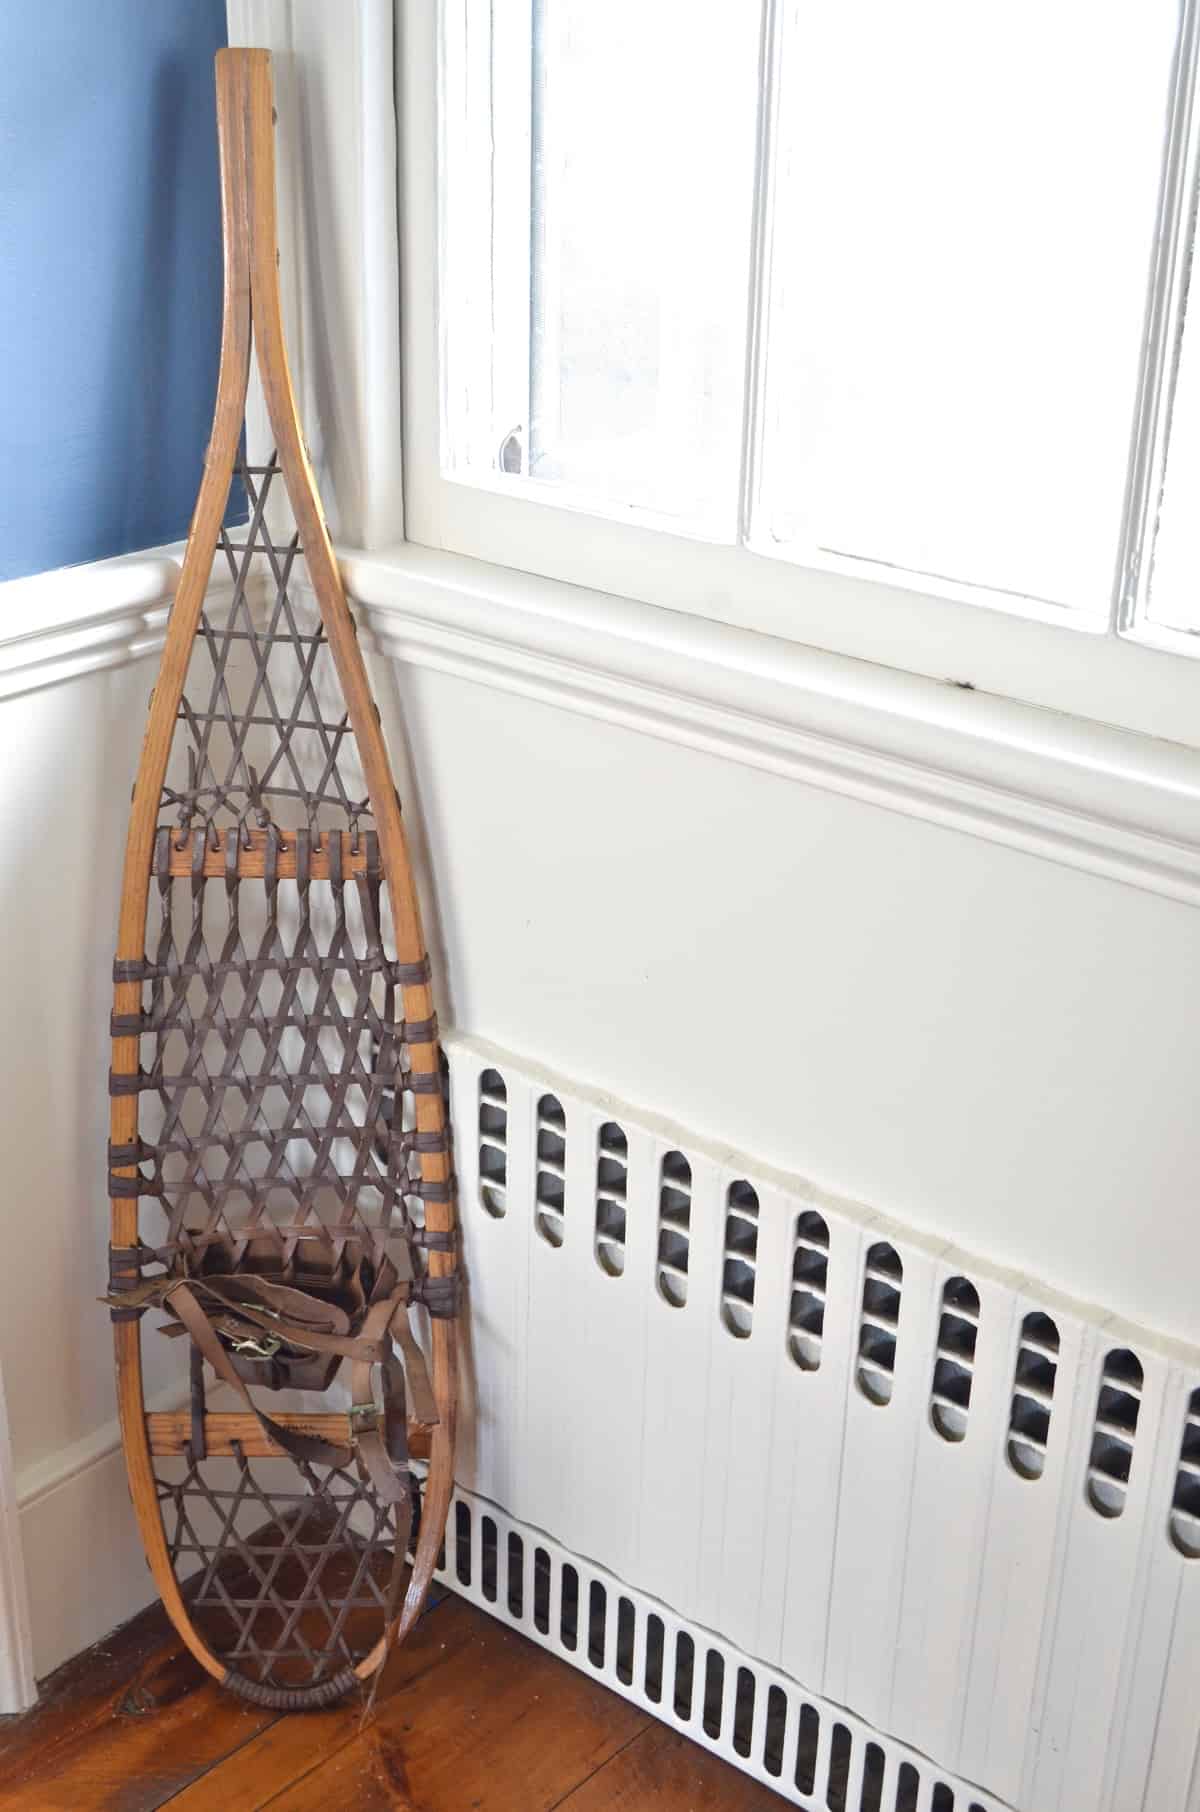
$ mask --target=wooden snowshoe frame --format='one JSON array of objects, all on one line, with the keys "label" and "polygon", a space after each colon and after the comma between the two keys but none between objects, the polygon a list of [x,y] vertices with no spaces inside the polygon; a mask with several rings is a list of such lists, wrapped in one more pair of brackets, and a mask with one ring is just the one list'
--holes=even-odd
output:
[{"label": "wooden snowshoe frame", "polygon": [[[114,970],[110,1173],[113,1315],[121,1429],[131,1492],[154,1581],[183,1641],[211,1675],[249,1699],[288,1710],[325,1704],[373,1676],[419,1615],[438,1557],[452,1488],[457,1383],[455,1322],[445,1308],[428,1326],[436,1423],[410,1429],[410,1451],[429,1458],[414,1560],[402,1601],[399,1573],[381,1589],[375,1551],[391,1565],[385,1537],[407,1543],[407,1518],[375,1497],[348,1413],[277,1416],[274,1423],[345,1451],[342,1465],[300,1465],[303,1487],[262,1484],[281,1452],[255,1413],[206,1412],[198,1353],[193,1351],[193,1410],[145,1413],[138,1292],[157,1259],[160,1279],[192,1274],[214,1241],[273,1235],[286,1266],[302,1241],[325,1241],[338,1258],[351,1234],[382,1253],[400,1241],[415,1276],[412,1301],[452,1300],[456,1270],[452,1171],[429,968],[399,805],[371,691],[300,428],[286,357],[277,271],[272,85],[268,52],[226,49],[216,59],[224,244],[224,313],[214,422],[133,791]],[[297,973],[304,969],[317,993],[316,1020],[344,1032],[344,1075],[304,1050],[335,1127],[326,1136],[312,1117],[310,1079],[290,1085],[278,1023],[304,1038]],[[267,466],[248,466],[240,452],[252,343],[277,450]],[[202,614],[215,553],[223,552],[234,579],[233,617],[225,630]],[[253,554],[270,563],[276,599],[267,627],[254,631],[246,584]],[[233,708],[224,664],[235,640],[259,666],[244,719]],[[269,933],[247,956],[237,899],[265,889]],[[283,481],[297,535],[277,546],[265,519],[266,492]],[[288,588],[301,553],[320,616],[301,634]],[[289,950],[276,923],[280,882],[298,876],[300,930]],[[227,939],[215,954],[204,947],[204,892],[228,902]],[[282,648],[295,662],[296,699],[280,704],[265,663]],[[177,1094],[199,1083],[207,1111],[203,1127],[182,1132]],[[293,1086],[279,1140],[271,1147],[263,1092]],[[223,527],[230,492],[239,475],[251,502],[248,529]],[[187,784],[167,787],[168,758],[177,732],[191,743]],[[139,1197],[169,1223],[165,1247],[139,1237]],[[222,1655],[199,1628],[206,1599],[234,1634]],[[324,952],[308,917],[310,888],[339,927]],[[174,942],[169,923],[173,893],[192,901],[192,938]],[[250,762],[249,726],[279,738],[261,778]],[[163,1064],[162,1045],[170,1030],[191,1043],[182,1078]],[[188,703],[189,665],[206,655],[208,712]],[[209,1483],[204,1467],[228,1455],[239,1469],[232,1493]],[[365,797],[351,797],[338,768],[342,752],[355,749]],[[330,970],[357,993],[345,1031],[331,994]],[[304,1194],[308,1183],[333,1195],[335,1217],[325,1225]],[[138,1119],[145,1096],[176,1136],[155,1138]],[[386,885],[395,961],[380,946],[380,887]],[[219,718],[231,752],[227,770],[218,767],[209,731]],[[274,1550],[246,1541],[256,1515],[273,1525]],[[184,1455],[186,1481],[155,1474],[159,1457]],[[259,1004],[266,974],[286,998],[273,1015]],[[175,1569],[200,1561],[200,1591],[183,1592]],[[317,754],[307,777],[293,755],[301,731]],[[186,993],[193,984],[210,989],[198,1028]],[[349,1121],[356,1153],[349,1177],[337,1167]],[[243,1058],[233,1034],[251,1029],[263,1054]],[[214,1030],[226,1041],[220,1075],[207,1065]],[[157,946],[147,924],[155,890],[164,916]],[[315,1505],[325,1519],[324,1549],[304,1519]],[[383,989],[389,1011],[402,998],[402,1023],[387,1024],[377,1002]],[[215,1540],[194,1533],[202,1513],[223,1524]],[[226,1097],[244,1117],[231,1133],[222,1116]],[[220,997],[230,973],[242,992],[232,1007]],[[296,1140],[316,1155],[293,1170]],[[318,655],[328,669],[322,698],[314,676]],[[223,1584],[229,1563],[241,1569],[242,1586]],[[276,824],[277,801],[302,821]],[[259,1174],[245,1160],[249,1141],[257,1141]],[[350,1512],[375,1533],[350,1535]],[[362,916],[347,930],[345,895]],[[282,1192],[290,1219],[273,1213]],[[301,1584],[284,1588],[289,1566]]]}]

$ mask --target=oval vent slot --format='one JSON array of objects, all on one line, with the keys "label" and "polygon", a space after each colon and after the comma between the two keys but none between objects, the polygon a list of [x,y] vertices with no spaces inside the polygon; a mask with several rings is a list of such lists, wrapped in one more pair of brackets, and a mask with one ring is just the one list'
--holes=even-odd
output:
[{"label": "oval vent slot", "polygon": [[625,1268],[627,1170],[628,1145],[625,1133],[616,1122],[607,1122],[600,1127],[598,1138],[596,1218],[595,1225],[595,1257],[602,1270],[612,1277],[621,1275]]},{"label": "oval vent slot", "polygon": [[1087,1498],[1098,1513],[1109,1518],[1118,1517],[1124,1509],[1139,1417],[1143,1372],[1137,1357],[1127,1349],[1114,1349],[1106,1355],[1102,1373],[1094,1427],[1087,1481]]},{"label": "oval vent slot", "polygon": [[497,1069],[486,1069],[480,1074],[478,1123],[479,1135],[479,1172],[481,1205],[494,1218],[503,1218],[507,1208],[507,1094],[505,1082]]},{"label": "oval vent slot", "polygon": [[966,1277],[954,1276],[946,1281],[943,1291],[932,1385],[930,1416],[934,1429],[947,1442],[960,1442],[965,1438],[971,1395],[980,1310],[980,1300],[976,1289]]},{"label": "oval vent slot", "polygon": [[1185,1416],[1170,1521],[1171,1538],[1178,1551],[1190,1559],[1200,1558],[1200,1387],[1191,1393]]},{"label": "oval vent slot", "polygon": [[802,1370],[813,1372],[819,1368],[821,1361],[828,1274],[829,1230],[824,1218],[814,1210],[807,1210],[797,1217],[794,1236],[788,1343],[791,1358]]},{"label": "oval vent slot", "polygon": [[752,1326],[756,1275],[759,1201],[755,1190],[748,1181],[741,1179],[732,1183],[727,1191],[721,1313],[723,1322],[728,1331],[741,1340],[750,1336]]},{"label": "oval vent slot", "polygon": [[681,1152],[673,1150],[663,1156],[660,1173],[657,1281],[659,1293],[671,1307],[682,1307],[687,1300],[692,1176],[690,1163]]},{"label": "oval vent slot", "polygon": [[562,1247],[564,1234],[565,1187],[565,1112],[559,1100],[552,1094],[545,1094],[539,1099],[537,1109],[537,1168],[535,1224],[540,1237],[553,1248]]},{"label": "oval vent slot", "polygon": [[1059,1330],[1051,1317],[1035,1310],[1023,1318],[1015,1366],[1007,1448],[1009,1462],[1018,1475],[1028,1480],[1038,1479],[1044,1471],[1060,1346]]},{"label": "oval vent slot", "polygon": [[868,1249],[864,1271],[857,1374],[857,1384],[864,1396],[877,1405],[887,1405],[893,1394],[897,1336],[903,1274],[902,1263],[895,1249],[886,1242],[877,1242]]}]

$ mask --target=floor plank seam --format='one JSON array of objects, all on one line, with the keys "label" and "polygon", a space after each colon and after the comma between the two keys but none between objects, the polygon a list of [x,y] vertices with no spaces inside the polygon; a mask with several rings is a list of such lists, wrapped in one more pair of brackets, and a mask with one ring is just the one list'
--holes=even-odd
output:
[{"label": "floor plank seam", "polygon": [[555,1800],[552,1805],[546,1808],[544,1812],[557,1812],[594,1779],[615,1763],[632,1747],[643,1740],[655,1726],[655,1720],[647,1718],[644,1724],[624,1743],[614,1750],[578,1781],[574,1782],[559,1799]]}]

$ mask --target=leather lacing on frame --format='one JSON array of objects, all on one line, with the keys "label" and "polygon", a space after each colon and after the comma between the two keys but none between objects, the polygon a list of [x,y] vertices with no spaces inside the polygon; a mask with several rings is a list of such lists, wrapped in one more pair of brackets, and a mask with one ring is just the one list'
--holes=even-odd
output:
[{"label": "leather lacing on frame", "polygon": [[[402,990],[428,986],[429,961],[396,963],[385,951],[382,860],[364,789],[351,778],[355,747],[318,612],[296,595],[303,551],[297,536],[277,541],[267,529],[266,502],[279,468],[274,454],[264,467],[239,462],[235,478],[250,505],[247,527],[221,530],[219,549],[234,585],[226,617],[201,616],[178,718],[187,743],[184,779],[165,786],[151,864],[151,898],[144,955],[114,962],[114,983],[141,985],[141,1005],[113,1013],[112,1037],[139,1040],[138,1064],[109,1074],[112,1095],[140,1097],[138,1138],[108,1149],[109,1191],[116,1199],[148,1198],[166,1217],[160,1237],[109,1252],[112,1319],[135,1320],[185,1282],[193,1311],[205,1294],[195,1286],[215,1254],[232,1269],[270,1246],[279,1280],[299,1279],[314,1248],[334,1276],[348,1252],[368,1254],[377,1272],[399,1263],[404,1371],[424,1363],[406,1325],[410,1305],[439,1318],[458,1312],[458,1276],[429,1277],[425,1255],[455,1251],[456,1234],[425,1228],[424,1205],[453,1202],[453,1181],[422,1177],[422,1157],[448,1153],[448,1133],[416,1129],[415,1099],[441,1093],[435,1016],[403,1019]],[[360,1400],[349,1417],[356,1444],[333,1465],[292,1452],[300,1484],[276,1488],[234,1443],[234,1483],[211,1471],[203,1449],[203,1376],[193,1363],[193,1437],[182,1482],[155,1471],[173,1565],[200,1568],[193,1607],[236,1692],[281,1710],[330,1702],[354,1684],[353,1669],[395,1614],[398,1582],[417,1496],[404,1449],[375,1436],[383,1414]],[[265,559],[274,595],[263,614],[249,583],[253,558]],[[359,1399],[367,1363],[351,1342]]]}]

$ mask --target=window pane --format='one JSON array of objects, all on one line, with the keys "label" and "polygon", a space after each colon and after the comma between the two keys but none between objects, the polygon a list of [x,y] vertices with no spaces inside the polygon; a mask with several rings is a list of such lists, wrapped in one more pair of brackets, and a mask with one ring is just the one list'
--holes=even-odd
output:
[{"label": "window pane", "polygon": [[1104,615],[1112,598],[1133,424],[1172,61],[1179,24],[1177,0],[784,0],[759,482],[753,528],[756,546],[797,559],[847,555],[962,584]]},{"label": "window pane", "polygon": [[536,488],[552,500],[653,514],[713,539],[733,539],[737,529],[758,81],[759,8],[745,0],[712,0],[700,7],[673,0],[547,0],[485,7],[458,2],[448,7],[444,80],[444,311],[446,327],[445,459],[451,475]]}]

